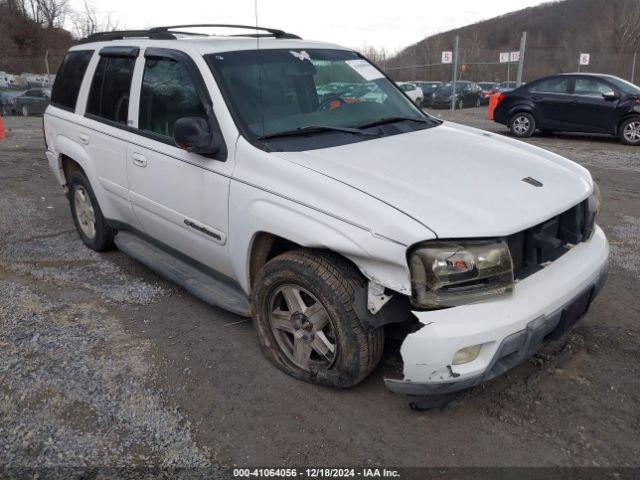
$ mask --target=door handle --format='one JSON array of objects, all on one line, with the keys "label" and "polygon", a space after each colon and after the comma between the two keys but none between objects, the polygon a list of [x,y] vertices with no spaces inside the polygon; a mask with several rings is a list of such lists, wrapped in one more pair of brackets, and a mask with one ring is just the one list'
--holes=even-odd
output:
[{"label": "door handle", "polygon": [[85,134],[81,133],[79,133],[78,136],[79,141],[83,144],[86,145],[90,144],[89,143],[89,136]]},{"label": "door handle", "polygon": [[135,154],[132,154],[132,161],[134,165],[141,167],[145,167],[147,166],[147,162],[146,158],[142,155],[137,153],[133,153]]}]

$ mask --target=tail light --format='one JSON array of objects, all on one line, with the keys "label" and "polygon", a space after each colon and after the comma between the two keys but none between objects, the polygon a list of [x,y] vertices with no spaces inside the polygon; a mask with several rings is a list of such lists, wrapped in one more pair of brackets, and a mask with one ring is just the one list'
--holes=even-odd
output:
[{"label": "tail light", "polygon": [[496,104],[497,107],[503,99],[507,97],[506,96],[504,93],[501,93],[498,97]]}]

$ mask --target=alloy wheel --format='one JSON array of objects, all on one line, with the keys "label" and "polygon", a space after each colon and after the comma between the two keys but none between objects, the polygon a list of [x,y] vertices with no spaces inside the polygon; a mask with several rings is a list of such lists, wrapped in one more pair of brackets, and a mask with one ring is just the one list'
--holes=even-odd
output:
[{"label": "alloy wheel", "polygon": [[513,121],[513,128],[515,132],[521,135],[527,133],[531,127],[531,123],[529,119],[525,116],[517,116]]},{"label": "alloy wheel", "polygon": [[280,348],[290,361],[305,371],[314,371],[330,368],[336,359],[337,353],[336,331],[332,321],[326,309],[316,297],[303,287],[293,284],[284,284],[274,290],[269,299],[269,320],[272,332]]},{"label": "alloy wheel", "polygon": [[627,124],[624,129],[623,134],[626,140],[631,143],[636,143],[640,142],[640,121],[634,121]]},{"label": "alloy wheel", "polygon": [[81,186],[77,186],[74,195],[74,206],[78,223],[82,231],[88,239],[93,239],[96,233],[96,224],[95,213],[88,193],[85,188]]}]

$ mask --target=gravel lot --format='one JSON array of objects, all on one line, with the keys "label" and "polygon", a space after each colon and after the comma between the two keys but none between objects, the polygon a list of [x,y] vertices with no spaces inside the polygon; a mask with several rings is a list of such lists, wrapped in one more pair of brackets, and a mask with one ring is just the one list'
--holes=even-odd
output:
[{"label": "gravel lot", "polygon": [[[604,207],[599,221],[612,241],[611,271],[608,284],[587,315],[565,339],[546,346],[536,357],[494,382],[474,389],[443,409],[420,413],[409,410],[407,398],[389,393],[382,384],[382,367],[355,390],[335,391],[295,381],[271,366],[262,356],[249,321],[204,304],[118,251],[97,254],[84,248],[74,231],[66,200],[46,165],[40,118],[5,118],[9,138],[0,144],[0,464],[12,466],[173,466],[188,467],[246,465],[314,466],[331,465],[458,466],[640,466],[640,355],[638,350],[640,307],[640,149],[619,145],[615,139],[572,136],[532,137],[531,143],[564,155],[588,167],[601,187]],[[484,120],[484,109],[434,113],[444,118],[502,133],[506,128]]]}]

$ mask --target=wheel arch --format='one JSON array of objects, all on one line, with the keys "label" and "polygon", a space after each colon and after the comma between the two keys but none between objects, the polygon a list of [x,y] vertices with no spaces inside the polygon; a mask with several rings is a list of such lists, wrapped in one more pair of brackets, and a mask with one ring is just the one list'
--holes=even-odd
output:
[{"label": "wheel arch", "polygon": [[618,122],[615,127],[615,135],[619,135],[620,129],[621,125],[630,119],[636,118],[636,119],[640,120],[640,113],[634,112],[630,112],[626,114],[618,121]]},{"label": "wheel arch", "polygon": [[350,259],[344,255],[328,248],[319,248],[307,247],[284,237],[265,231],[259,231],[254,235],[250,245],[248,256],[248,284],[250,289],[253,290],[256,278],[266,263],[277,256],[290,251],[301,249],[313,250],[319,252],[329,253],[340,257],[351,265],[362,275],[362,273],[358,266]]}]

